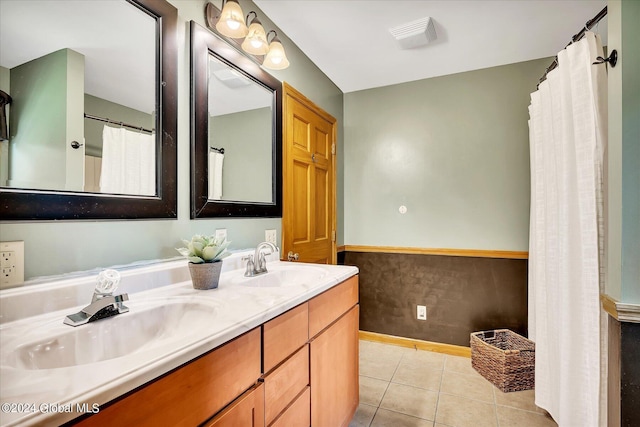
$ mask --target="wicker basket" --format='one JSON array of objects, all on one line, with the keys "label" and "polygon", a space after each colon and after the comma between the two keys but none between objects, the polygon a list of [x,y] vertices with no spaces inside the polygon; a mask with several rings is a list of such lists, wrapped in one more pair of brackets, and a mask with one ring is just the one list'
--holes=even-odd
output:
[{"label": "wicker basket", "polygon": [[535,361],[535,346],[534,342],[506,329],[471,333],[471,343],[472,367],[503,392],[509,392],[525,390],[534,388]]}]

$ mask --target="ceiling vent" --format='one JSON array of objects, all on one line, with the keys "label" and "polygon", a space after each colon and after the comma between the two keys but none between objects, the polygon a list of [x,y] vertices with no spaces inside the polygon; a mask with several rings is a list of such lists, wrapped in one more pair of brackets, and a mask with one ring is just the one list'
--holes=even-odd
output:
[{"label": "ceiling vent", "polygon": [[210,71],[213,76],[223,84],[228,87],[233,89],[248,86],[250,83],[249,79],[244,76],[237,71],[222,63],[212,59],[209,63],[210,65]]},{"label": "ceiling vent", "polygon": [[390,28],[389,31],[399,44],[402,49],[410,49],[426,45],[437,39],[437,35],[435,29],[433,21],[430,17],[425,17],[396,27]]}]

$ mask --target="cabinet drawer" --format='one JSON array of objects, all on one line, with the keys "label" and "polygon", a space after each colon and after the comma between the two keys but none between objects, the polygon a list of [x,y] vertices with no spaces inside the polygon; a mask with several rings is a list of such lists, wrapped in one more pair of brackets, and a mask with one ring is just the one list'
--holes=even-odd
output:
[{"label": "cabinet drawer", "polygon": [[260,375],[261,353],[261,344],[260,329],[256,328],[180,368],[143,387],[126,397],[100,410],[100,412],[81,421],[80,426],[100,426],[109,425],[116,419],[119,425],[152,426],[164,425],[171,426],[192,426],[201,424],[223,408],[256,383]]},{"label": "cabinet drawer", "polygon": [[288,408],[272,423],[270,427],[310,427],[310,388],[308,385],[304,390]]},{"label": "cabinet drawer", "polygon": [[308,304],[306,303],[292,309],[263,325],[263,372],[268,373],[272,369],[305,344],[308,340]]},{"label": "cabinet drawer", "polygon": [[309,347],[307,344],[264,378],[265,392],[265,422],[268,426],[294,399],[309,383]]},{"label": "cabinet drawer", "polygon": [[240,426],[255,427],[264,427],[264,388],[263,384],[258,384],[241,396],[221,413],[208,422],[203,425],[206,427],[236,427]]},{"label": "cabinet drawer", "polygon": [[358,303],[358,276],[357,275],[348,279],[342,283],[328,290],[309,301],[309,336],[311,339],[356,304]]}]

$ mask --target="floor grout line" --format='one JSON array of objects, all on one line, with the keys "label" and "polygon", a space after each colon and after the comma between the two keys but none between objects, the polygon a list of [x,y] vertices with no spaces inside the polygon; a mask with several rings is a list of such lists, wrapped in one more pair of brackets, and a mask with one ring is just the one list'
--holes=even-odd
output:
[{"label": "floor grout line", "polygon": [[494,410],[496,422],[496,426],[499,427],[500,427],[500,423],[497,411],[497,403],[495,387],[492,387],[493,396],[494,406]]},{"label": "floor grout line", "polygon": [[[501,391],[492,385],[492,397],[491,401],[482,400],[461,394],[447,393],[443,391],[444,376],[445,372],[450,372],[464,376],[472,374],[465,371],[459,372],[463,367],[461,364],[459,370],[448,371],[447,367],[451,364],[453,359],[448,355],[445,356],[440,369],[428,368],[431,370],[440,372],[441,376],[436,389],[435,383],[433,389],[422,388],[413,384],[405,384],[393,381],[403,362],[408,361],[413,365],[415,363],[415,369],[428,369],[420,364],[421,354],[417,363],[413,360],[410,351],[416,352],[434,353],[425,350],[413,349],[407,349],[408,351],[402,352],[399,356],[389,380],[372,377],[365,375],[360,376],[385,382],[384,391],[377,405],[367,405],[374,408],[372,417],[366,426],[370,427],[374,425],[374,421],[379,413],[380,409],[395,413],[426,421],[428,423],[432,423],[433,427],[436,425],[442,396],[448,395],[488,405],[486,408],[492,407],[494,412],[494,422],[496,427],[500,427],[500,423],[498,411],[499,406],[525,414],[529,417],[536,415],[543,417],[545,415],[535,410],[525,409],[517,406],[513,406],[508,402],[499,404],[497,400],[497,393]],[[386,396],[388,397],[390,387],[392,383],[402,386],[411,387],[437,394],[433,416],[433,421],[395,409],[387,408],[381,406]],[[440,422],[440,425],[445,426],[452,427],[452,425]],[[453,422],[453,419],[447,419],[446,421]],[[490,414],[488,419],[484,418],[488,421],[490,420]],[[514,405],[519,402],[515,401]],[[425,360],[429,361],[428,357]]]}]

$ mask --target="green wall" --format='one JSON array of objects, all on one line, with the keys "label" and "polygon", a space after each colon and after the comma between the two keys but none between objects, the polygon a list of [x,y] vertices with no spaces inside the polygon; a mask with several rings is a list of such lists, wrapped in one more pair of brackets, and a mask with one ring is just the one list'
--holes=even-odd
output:
[{"label": "green wall", "polygon": [[209,120],[209,141],[210,147],[225,148],[223,167],[223,187],[222,200],[272,202],[273,198],[271,181],[272,171],[272,109],[268,107],[212,117]]},{"label": "green wall", "polygon": [[48,189],[65,189],[67,182],[67,139],[76,135],[81,121],[75,124],[69,120],[68,111],[81,108],[82,100],[75,99],[76,92],[73,87],[68,85],[68,79],[76,79],[77,75],[84,76],[84,63],[81,55],[68,49],[63,49],[11,69],[11,95],[13,99],[11,106],[9,169],[9,178],[14,186]]},{"label": "green wall", "polygon": [[[190,220],[189,207],[190,184],[189,179],[190,123],[189,80],[189,21],[194,20],[204,26],[204,0],[169,0],[179,11],[178,37],[178,220],[100,221],[13,223],[0,223],[0,233],[3,241],[25,240],[25,275],[27,279],[35,276],[50,275],[127,263],[142,260],[173,257],[178,255],[174,248],[179,247],[181,238],[187,238],[196,233],[214,233],[217,228],[226,228],[232,249],[253,247],[264,239],[264,229],[277,229],[279,235],[281,228],[281,218],[253,219],[228,219]],[[342,92],[277,28],[264,15],[253,3],[240,0],[244,11],[256,10],[266,28],[276,29],[286,49],[291,65],[287,70],[272,73],[280,80],[285,80],[339,120],[339,144],[342,145]],[[341,197],[339,193],[338,208],[342,210]]]},{"label": "green wall", "polygon": [[[529,96],[551,59],[536,60],[345,94],[345,229],[345,240],[348,245],[362,245],[527,251],[528,245],[530,191],[529,168],[528,115]],[[399,213],[400,205],[406,205],[407,211],[404,215]]]},{"label": "green wall", "polygon": [[606,241],[607,266],[606,271],[606,291],[608,295],[625,303],[640,304],[640,50],[637,45],[640,40],[640,2],[633,0],[610,0],[608,6],[609,29],[608,46],[610,50],[617,49],[619,54],[618,64],[608,70],[609,96],[609,132],[607,158]]},{"label": "green wall", "polygon": [[[84,95],[85,105],[84,113],[130,124],[143,127],[147,129],[151,129],[155,128],[154,118],[152,114],[143,112],[87,94]],[[105,123],[100,121],[89,119],[84,119],[84,126],[85,148],[87,155],[102,157],[102,134]]]},{"label": "green wall", "polygon": [[624,90],[622,100],[622,180],[622,194],[623,198],[622,217],[623,234],[622,245],[623,262],[622,281],[622,301],[627,302],[640,303],[640,49],[638,45],[640,38],[640,2],[636,1],[626,0],[622,2],[622,26],[623,30],[622,51],[624,58],[622,62],[623,84]]}]

